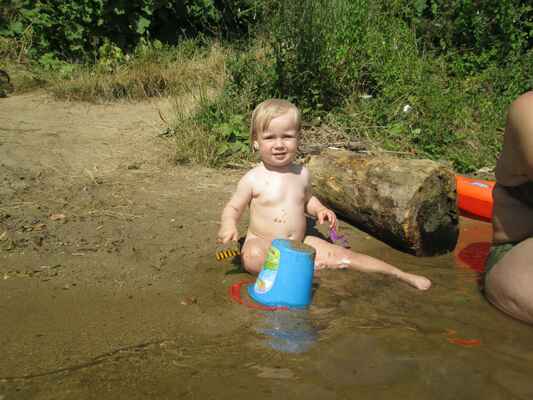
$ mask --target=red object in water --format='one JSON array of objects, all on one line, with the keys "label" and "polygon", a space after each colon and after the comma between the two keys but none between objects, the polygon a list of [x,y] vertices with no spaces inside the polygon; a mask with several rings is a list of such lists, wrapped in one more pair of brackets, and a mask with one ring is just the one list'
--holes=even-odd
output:
[{"label": "red object in water", "polygon": [[484,272],[486,260],[490,251],[491,243],[489,242],[476,242],[469,244],[458,252],[457,257],[468,266],[468,267],[477,272]]},{"label": "red object in water", "polygon": [[475,347],[480,345],[481,341],[478,339],[468,339],[452,338],[448,338],[448,342],[454,344],[459,345],[465,347]]},{"label": "red object in water", "polygon": [[241,294],[242,290],[242,286],[255,283],[253,280],[246,279],[230,286],[229,291],[230,298],[237,303],[242,304],[250,308],[266,311],[288,310],[288,307],[280,306],[279,307],[262,305],[250,299],[246,296],[244,298]]},{"label": "red object in water", "polygon": [[446,331],[447,337],[448,342],[452,344],[459,345],[465,347],[475,347],[480,345],[481,344],[481,340],[477,339],[466,339],[454,337],[457,333],[455,330],[451,329],[447,329]]},{"label": "red object in water", "polygon": [[457,205],[462,215],[469,217],[478,219],[489,222],[492,221],[493,201],[492,194],[492,190],[495,184],[494,181],[470,178],[459,175],[456,175]]}]

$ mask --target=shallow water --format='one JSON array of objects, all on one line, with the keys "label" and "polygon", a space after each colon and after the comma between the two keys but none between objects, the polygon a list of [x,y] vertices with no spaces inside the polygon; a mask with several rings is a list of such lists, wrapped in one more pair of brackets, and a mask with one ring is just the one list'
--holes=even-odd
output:
[{"label": "shallow water", "polygon": [[[349,271],[323,271],[316,279],[312,306],[308,310],[271,312],[246,307],[231,300],[228,291],[231,285],[250,278],[227,264],[223,270],[214,270],[197,290],[206,294],[202,301],[191,305],[190,312],[198,317],[195,323],[183,324],[182,329],[167,329],[165,336],[134,345],[123,346],[89,359],[71,361],[61,368],[43,368],[31,374],[5,373],[0,379],[0,399],[22,398],[57,399],[69,398],[128,399],[140,398],[175,399],[259,399],[266,398],[345,399],[529,399],[533,398],[533,353],[532,328],[507,317],[489,305],[480,293],[478,282],[480,266],[490,239],[490,225],[463,219],[459,245],[453,254],[430,258],[418,258],[395,251],[347,225],[342,227],[353,249],[379,257],[406,270],[426,275],[434,282],[429,292],[420,292],[392,278]],[[220,288],[210,292],[213,281],[223,278]]]},{"label": "shallow water", "polygon": [[[401,254],[391,249],[381,249],[379,256],[407,270],[427,275],[434,281],[430,292],[419,292],[387,277],[369,276],[351,272],[327,271],[318,278],[313,304],[308,311],[248,312],[258,316],[251,328],[260,335],[255,339],[264,347],[277,355],[268,361],[261,359],[251,365],[250,379],[271,379],[274,387],[284,386],[291,393],[313,398],[344,398],[371,399],[420,398],[457,399],[475,398],[496,399],[506,398],[527,399],[533,398],[533,384],[530,377],[533,372],[533,346],[531,327],[506,317],[487,303],[479,289],[480,271],[489,247],[491,229],[489,224],[464,219],[458,245],[453,254],[431,258],[416,258]],[[370,253],[375,243],[359,233],[359,243],[352,246],[365,253],[360,242],[368,241]]]}]

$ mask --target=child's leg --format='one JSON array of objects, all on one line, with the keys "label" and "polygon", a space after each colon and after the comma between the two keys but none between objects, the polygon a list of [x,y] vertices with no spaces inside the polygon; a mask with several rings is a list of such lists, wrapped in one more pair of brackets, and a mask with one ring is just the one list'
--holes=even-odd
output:
[{"label": "child's leg", "polygon": [[363,272],[376,273],[381,273],[393,276],[421,290],[427,290],[431,285],[430,280],[425,277],[405,272],[387,263],[377,259],[360,253],[356,253],[348,249],[335,245],[317,237],[307,236],[304,240],[305,243],[316,249],[315,266],[316,271],[324,268],[339,269],[348,268]]},{"label": "child's leg", "polygon": [[247,272],[257,275],[260,272],[266,258],[267,252],[271,244],[271,242],[256,236],[252,234],[248,234],[241,251],[241,259],[243,266]]}]

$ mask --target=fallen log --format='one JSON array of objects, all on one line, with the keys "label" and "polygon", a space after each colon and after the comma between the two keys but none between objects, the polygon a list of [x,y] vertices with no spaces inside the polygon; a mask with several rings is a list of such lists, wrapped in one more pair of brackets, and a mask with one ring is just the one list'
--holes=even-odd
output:
[{"label": "fallen log", "polygon": [[458,212],[456,204],[456,197],[454,173],[447,167],[430,160],[403,159],[386,155],[370,155],[341,150],[325,149],[320,154],[310,156],[307,161],[307,165],[313,177],[313,193],[325,204],[334,210],[342,218],[362,230],[395,248],[419,256],[432,256],[452,251],[456,245],[458,234]]}]

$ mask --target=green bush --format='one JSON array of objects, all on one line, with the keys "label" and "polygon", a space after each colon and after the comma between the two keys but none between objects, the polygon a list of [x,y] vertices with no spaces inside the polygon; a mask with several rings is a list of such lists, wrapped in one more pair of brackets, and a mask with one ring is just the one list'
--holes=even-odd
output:
[{"label": "green bush", "polygon": [[[231,103],[219,116],[216,123],[229,120],[231,113],[248,114],[255,105],[267,97],[285,97],[295,102],[309,119],[319,114],[323,120],[337,124],[353,135],[368,138],[388,149],[422,157],[452,161],[456,169],[462,172],[469,172],[494,163],[501,146],[501,131],[507,106],[516,96],[533,86],[531,59],[531,7],[523,1],[513,0],[498,1],[404,0],[380,1],[358,0],[299,0],[291,2],[270,0],[266,41],[261,58],[257,56],[257,49],[244,51],[228,68],[230,79],[221,99],[214,101],[218,108]],[[212,120],[205,125],[209,130],[215,126]]]},{"label": "green bush", "polygon": [[291,2],[276,0],[273,3],[274,16],[271,20],[271,44],[275,58],[276,80],[276,88],[279,95],[299,103],[305,114],[314,111],[328,110],[342,103],[344,97],[373,83],[368,80],[365,56],[364,39],[368,27],[369,3],[365,0],[357,0],[349,2],[342,0],[303,0]]},{"label": "green bush", "polygon": [[183,125],[191,128],[188,130],[195,130],[194,135],[189,136],[185,133],[177,134],[178,150],[178,161],[183,162],[193,160],[211,166],[220,166],[252,158],[250,140],[249,124],[251,112],[257,103],[271,97],[276,96],[274,60],[271,52],[260,42],[254,43],[245,50],[235,51],[226,58],[226,70],[227,74],[225,87],[221,94],[212,99],[203,96],[197,111],[191,115],[183,115],[178,118],[176,129],[183,133]]},{"label": "green bush", "polygon": [[251,159],[248,115],[241,114],[233,102],[225,103],[230,97],[219,96],[214,99],[208,99],[205,94],[200,96],[198,110],[191,113],[180,112],[178,116],[174,130],[176,139],[176,159],[178,163],[194,162],[213,167],[225,166],[231,163]]},{"label": "green bush", "polygon": [[460,0],[416,0],[416,7],[409,7],[410,1],[404,0],[398,1],[397,8],[412,25],[424,46],[446,56],[455,73],[462,75],[476,73],[488,67],[493,63],[503,64],[521,57],[533,47],[533,6],[530,2],[522,0]]},{"label": "green bush", "polygon": [[125,53],[135,48],[141,39],[160,40],[166,43],[175,43],[182,38],[204,34],[209,36],[226,37],[247,32],[260,17],[259,0],[185,0],[181,1],[161,0],[69,0],[60,2],[52,0],[0,0],[2,8],[0,15],[0,36],[18,39],[30,28],[31,32],[29,55],[46,63],[53,59],[88,62],[98,60],[101,46],[115,46]]}]

